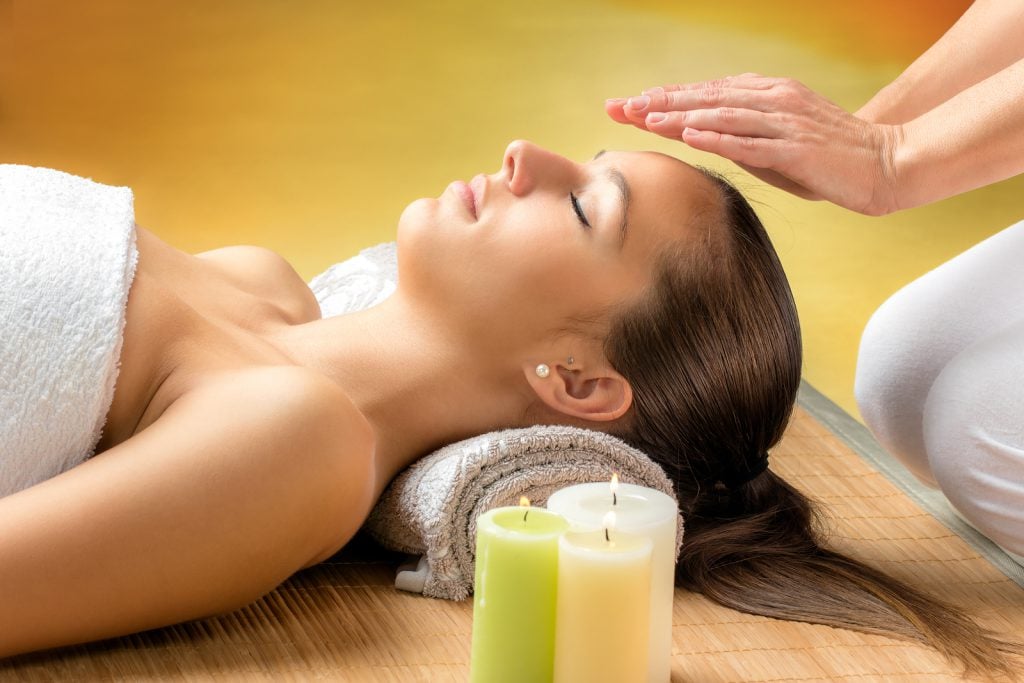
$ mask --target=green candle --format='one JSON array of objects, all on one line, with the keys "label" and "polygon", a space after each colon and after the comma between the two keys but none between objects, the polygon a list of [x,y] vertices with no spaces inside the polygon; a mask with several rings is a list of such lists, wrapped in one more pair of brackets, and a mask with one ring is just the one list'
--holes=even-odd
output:
[{"label": "green candle", "polygon": [[477,517],[474,600],[470,678],[472,683],[545,683],[553,680],[555,626],[558,570],[558,539],[568,528],[568,522],[561,516],[543,509],[530,507],[526,506],[495,508]]}]

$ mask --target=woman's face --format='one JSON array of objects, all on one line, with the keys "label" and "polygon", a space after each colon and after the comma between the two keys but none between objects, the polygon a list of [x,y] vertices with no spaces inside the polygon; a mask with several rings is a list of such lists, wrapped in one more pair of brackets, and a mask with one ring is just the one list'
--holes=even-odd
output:
[{"label": "woman's face", "polygon": [[456,180],[436,199],[420,199],[407,206],[398,225],[399,289],[450,320],[445,322],[465,331],[492,349],[529,342],[564,329],[570,321],[591,318],[639,296],[651,280],[658,255],[669,245],[687,239],[692,216],[719,201],[711,183],[696,169],[671,157],[651,152],[602,152],[589,161],[578,163],[525,141],[514,141],[506,148],[499,172],[477,175],[467,184]]}]

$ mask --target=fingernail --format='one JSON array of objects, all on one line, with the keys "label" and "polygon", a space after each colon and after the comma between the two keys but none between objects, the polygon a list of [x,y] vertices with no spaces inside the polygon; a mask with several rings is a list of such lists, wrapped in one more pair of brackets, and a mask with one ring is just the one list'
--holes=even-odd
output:
[{"label": "fingernail", "polygon": [[659,95],[665,92],[663,87],[658,86],[647,89],[641,91],[643,95],[655,95],[655,94]]},{"label": "fingernail", "polygon": [[611,98],[605,100],[606,104],[616,106],[624,106],[626,102],[626,98]]},{"label": "fingernail", "polygon": [[701,131],[688,127],[683,129],[683,136],[685,137],[689,136],[690,137],[697,137],[701,135]]},{"label": "fingernail", "polygon": [[646,108],[650,103],[650,97],[644,95],[633,97],[628,99],[627,103],[630,108],[634,110],[641,110]]},{"label": "fingernail", "polygon": [[656,124],[663,122],[667,119],[667,115],[663,113],[659,112],[654,112],[647,115],[646,119],[647,123],[651,123]]}]

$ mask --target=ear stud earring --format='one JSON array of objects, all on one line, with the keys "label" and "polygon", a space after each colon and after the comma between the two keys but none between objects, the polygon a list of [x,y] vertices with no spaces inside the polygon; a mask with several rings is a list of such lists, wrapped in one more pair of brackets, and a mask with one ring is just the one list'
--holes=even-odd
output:
[{"label": "ear stud earring", "polygon": [[550,372],[549,367],[545,364],[540,364],[536,366],[535,371],[538,377],[545,378],[549,376]]}]

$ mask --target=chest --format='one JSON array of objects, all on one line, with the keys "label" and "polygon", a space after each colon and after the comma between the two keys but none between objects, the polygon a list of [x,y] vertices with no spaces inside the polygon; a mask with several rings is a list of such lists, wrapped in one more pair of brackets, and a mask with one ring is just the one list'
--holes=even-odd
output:
[{"label": "chest", "polygon": [[282,257],[268,250],[255,247],[229,247],[192,256],[171,246],[141,227],[136,235],[139,259],[128,300],[119,371],[112,403],[96,454],[114,446],[155,422],[171,403],[186,392],[219,373],[253,366],[292,364],[291,360],[272,341],[276,328],[299,324],[320,318],[319,304],[302,279]]}]

